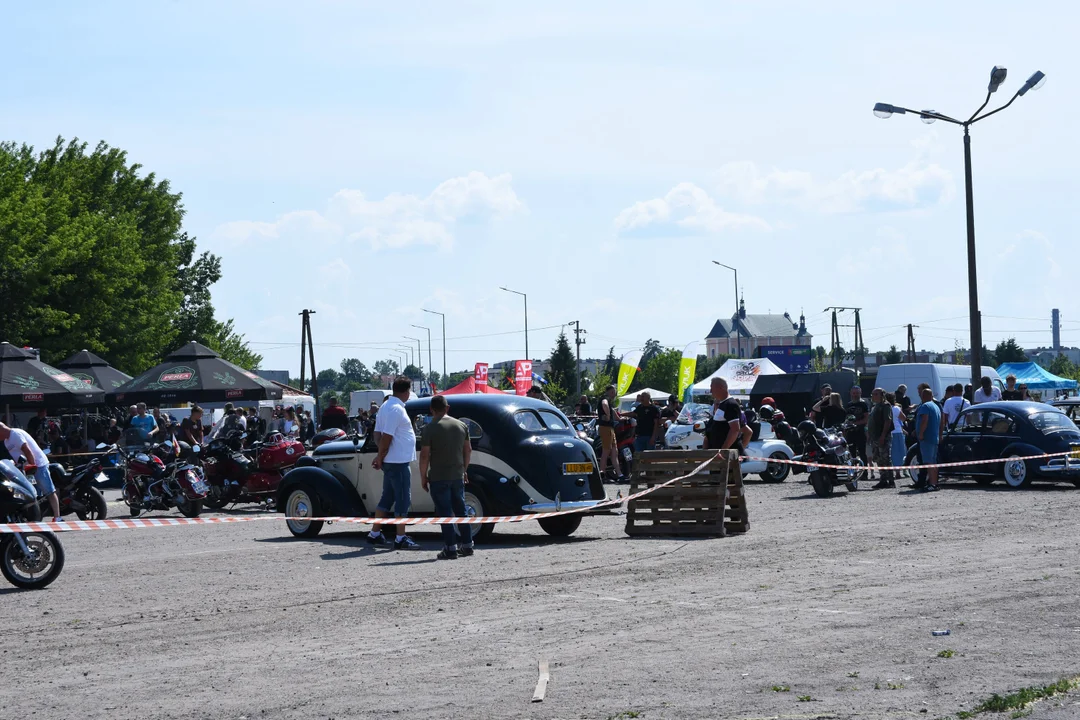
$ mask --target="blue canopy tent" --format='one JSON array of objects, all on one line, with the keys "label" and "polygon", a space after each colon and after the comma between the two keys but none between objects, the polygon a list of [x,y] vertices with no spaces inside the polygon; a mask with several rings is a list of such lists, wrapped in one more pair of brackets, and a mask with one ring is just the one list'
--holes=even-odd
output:
[{"label": "blue canopy tent", "polygon": [[1010,374],[1014,375],[1018,384],[1026,384],[1029,390],[1076,390],[1078,386],[1077,381],[1056,376],[1052,374],[1034,362],[1024,363],[1005,363],[997,368],[998,374],[1003,378]]}]

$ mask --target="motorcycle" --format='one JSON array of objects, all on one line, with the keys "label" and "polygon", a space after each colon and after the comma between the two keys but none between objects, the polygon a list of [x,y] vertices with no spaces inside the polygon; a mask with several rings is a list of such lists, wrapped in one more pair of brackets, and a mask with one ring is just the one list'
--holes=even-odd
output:
[{"label": "motorcycle", "polygon": [[[53,582],[64,568],[65,558],[63,547],[53,532],[33,532],[7,533],[0,535],[0,572],[11,583],[17,587],[27,589],[41,589]],[[34,522],[42,519],[35,487],[10,460],[0,461],[0,520],[6,523]]]},{"label": "motorcycle", "polygon": [[[109,481],[103,470],[102,459],[98,457],[83,465],[73,469],[70,475],[60,463],[50,463],[49,472],[55,488],[59,502],[61,515],[75,514],[81,520],[99,520],[107,518],[107,504],[103,494],[95,485]],[[47,500],[43,498],[38,501],[43,514],[48,510]]]},{"label": "motorcycle", "polygon": [[853,457],[842,434],[830,429],[818,429],[812,420],[805,420],[797,427],[804,450],[801,459],[820,466],[808,468],[809,482],[819,497],[831,497],[836,486],[843,485],[851,492],[857,491],[859,481],[865,478],[865,467],[860,459]]},{"label": "motorcycle", "polygon": [[[145,511],[177,509],[186,517],[193,518],[199,515],[208,492],[202,469],[190,462],[181,444],[171,438],[167,442],[141,451],[129,452],[116,446],[111,447],[124,458],[126,467],[123,496],[133,518]],[[190,446],[189,454],[196,455],[200,452],[200,446]]]},{"label": "motorcycle", "polygon": [[311,449],[315,449],[325,443],[347,439],[348,435],[345,430],[338,428],[327,428],[317,433],[311,438],[310,443]]},{"label": "motorcycle", "polygon": [[208,494],[205,503],[210,508],[219,509],[229,504],[242,503],[265,503],[268,509],[273,509],[277,490],[284,475],[306,453],[303,444],[278,433],[270,433],[265,441],[253,443],[246,451],[242,451],[240,445],[245,436],[238,433],[222,438],[214,439],[202,454],[208,488]]},{"label": "motorcycle", "polygon": [[[614,455],[617,459],[619,472],[623,477],[628,477],[631,471],[636,421],[634,418],[623,417],[618,419],[614,427],[615,435],[615,446],[613,450]],[[592,443],[595,455],[598,461],[602,456],[603,449],[598,427],[594,421],[591,425],[589,439]]]}]

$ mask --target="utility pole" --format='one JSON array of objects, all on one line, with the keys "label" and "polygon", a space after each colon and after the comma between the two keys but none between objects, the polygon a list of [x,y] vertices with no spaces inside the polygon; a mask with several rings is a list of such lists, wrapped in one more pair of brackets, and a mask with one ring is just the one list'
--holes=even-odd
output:
[{"label": "utility pole", "polygon": [[909,363],[913,363],[916,362],[916,356],[915,341],[913,331],[916,326],[909,324],[907,326],[908,335],[907,344],[907,358]]},{"label": "utility pole", "polygon": [[571,322],[575,327],[576,362],[575,367],[575,396],[580,398],[581,389],[580,347],[586,342],[582,337],[583,334],[587,334],[587,330],[580,329],[580,321],[576,320]]},{"label": "utility pole", "polygon": [[[834,368],[839,367],[843,359],[840,341],[840,328],[854,328],[855,338],[855,346],[853,353],[856,370],[865,372],[865,349],[863,345],[863,339],[860,314],[862,308],[836,307],[828,307],[824,311],[832,311],[832,355]],[[839,324],[838,319],[838,314],[847,311],[854,311],[854,324]]]},{"label": "utility pole", "polygon": [[319,397],[317,381],[317,375],[313,350],[313,343],[310,322],[310,315],[315,314],[314,310],[304,309],[299,313],[302,317],[302,345],[301,368],[301,386],[304,386],[304,375],[305,371],[304,364],[305,360],[304,353],[306,343],[307,354],[310,365],[312,389],[312,393],[315,400],[316,417],[320,416],[319,409]]}]

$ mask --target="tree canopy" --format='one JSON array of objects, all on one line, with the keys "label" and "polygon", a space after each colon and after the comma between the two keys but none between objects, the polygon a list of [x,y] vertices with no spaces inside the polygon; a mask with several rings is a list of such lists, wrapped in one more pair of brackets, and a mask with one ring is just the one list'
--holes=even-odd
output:
[{"label": "tree canopy", "polygon": [[1000,364],[1014,362],[1026,362],[1028,359],[1022,348],[1018,344],[1015,338],[1009,338],[999,343],[995,349],[993,357],[995,361],[992,363],[984,358],[984,364]]},{"label": "tree canopy", "polygon": [[229,322],[215,320],[209,289],[220,277],[220,259],[207,252],[196,256],[195,239],[183,231],[181,194],[173,192],[167,180],[159,180],[154,173],[140,174],[140,164],[129,164],[126,153],[101,142],[89,153],[87,144],[58,138],[53,146],[37,153],[29,145],[0,142],[0,308],[0,339],[41,348],[43,360],[57,362],[77,350],[89,349],[132,375],[147,369],[170,351],[191,340],[201,341],[246,368],[253,369],[261,362]]}]

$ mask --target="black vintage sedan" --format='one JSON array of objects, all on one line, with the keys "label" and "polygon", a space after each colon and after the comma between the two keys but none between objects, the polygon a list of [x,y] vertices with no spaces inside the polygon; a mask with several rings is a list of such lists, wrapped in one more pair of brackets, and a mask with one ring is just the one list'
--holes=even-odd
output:
[{"label": "black vintage sedan", "polygon": [[[1032,402],[1005,401],[979,404],[962,411],[956,424],[945,432],[939,448],[938,462],[977,462],[970,466],[941,469],[941,477],[968,477],[985,486],[1002,479],[1012,488],[1026,487],[1033,481],[1070,481],[1080,487],[1080,428],[1060,409],[1045,404]],[[1020,460],[1024,456],[1070,452],[1069,456],[1048,459]],[[906,463],[914,476],[918,462],[914,446],[909,450]],[[999,460],[980,464],[976,461]]]},{"label": "black vintage sedan", "polygon": [[[595,453],[587,441],[582,440],[566,416],[556,408],[542,401],[510,395],[448,395],[449,415],[463,421],[470,430],[472,452],[465,495],[468,514],[480,517],[518,515],[579,508],[587,510],[607,498],[597,469]],[[323,522],[302,520],[306,517],[346,516],[367,517],[373,514],[382,490],[382,473],[370,467],[377,451],[373,437],[323,443],[283,477],[278,493],[278,507],[295,520],[286,521],[293,535],[309,537],[319,534]],[[412,462],[412,516],[432,516],[435,508],[430,495],[422,489],[417,461]],[[541,529],[554,536],[568,536],[579,527],[583,513],[538,519]],[[408,401],[405,405],[419,440],[422,429],[430,420],[430,397]],[[481,541],[493,531],[494,524],[484,524],[475,535]]]}]

